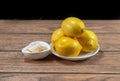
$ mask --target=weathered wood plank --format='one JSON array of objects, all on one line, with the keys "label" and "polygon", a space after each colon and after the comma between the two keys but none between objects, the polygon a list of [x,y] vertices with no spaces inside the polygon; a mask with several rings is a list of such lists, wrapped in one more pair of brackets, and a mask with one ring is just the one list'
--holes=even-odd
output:
[{"label": "weathered wood plank", "polygon": [[37,65],[33,66],[25,66],[27,65],[22,66],[12,65],[13,64],[5,66],[0,66],[0,72],[16,72],[23,73],[25,72],[32,73],[30,72],[35,73],[33,72],[38,73],[59,73],[57,74],[62,73],[70,73],[68,74],[76,73],[80,73],[78,74],[85,73],[90,73],[88,74],[93,73],[100,73],[98,74],[103,73],[103,74],[106,73],[119,74],[120,72],[120,68],[119,68],[120,66],[116,65],[118,66],[112,65],[102,65],[104,66],[98,65],[87,65],[75,66],[77,65],[73,66],[74,65],[70,66],[35,66]]},{"label": "weathered wood plank", "polygon": [[[1,59],[0,63],[1,65],[3,64],[7,64],[5,65],[13,63],[11,64],[15,65],[23,65],[25,64],[33,66],[31,65],[34,64],[34,63],[38,65],[51,65],[49,66],[53,65],[57,66],[58,65],[66,65],[66,64],[71,65],[120,65],[119,60],[120,62],[120,52],[100,52],[95,56],[84,61],[74,61],[76,62],[72,61],[69,61],[63,60],[53,55],[52,54],[52,53],[47,57],[45,59],[39,60],[35,61],[37,60],[32,60],[25,58],[25,56],[21,53],[23,52],[0,52],[0,61]],[[98,61],[95,61],[96,60]],[[65,61],[65,64],[64,63]]]},{"label": "weathered wood plank", "polygon": [[36,21],[38,20],[29,20],[31,21],[27,20],[29,21],[24,20],[20,21],[21,20],[12,20],[14,21],[9,20],[11,21],[7,20],[9,21],[5,20],[6,21],[2,20],[0,22],[0,33],[51,33],[54,29],[55,28],[56,28],[60,25],[61,21],[57,20],[51,20],[53,21],[49,20],[43,20],[45,21],[41,20]]},{"label": "weathered wood plank", "polygon": [[[60,27],[61,25],[62,20],[43,20],[45,21],[41,20],[29,20],[31,21],[27,20],[0,20],[0,33],[51,33],[56,29]],[[120,20],[110,20],[112,21],[106,20],[83,20],[85,24],[87,29],[90,29],[97,33],[120,33],[119,30],[120,32]]]},{"label": "weathered wood plank", "polygon": [[120,79],[120,75],[108,74],[107,75],[105,74],[101,75],[103,74],[0,74],[0,81],[119,81]]},{"label": "weathered wood plank", "polygon": [[120,38],[120,20],[82,20],[84,21],[87,28],[88,29],[93,30],[98,35],[101,48],[100,52],[96,55],[88,59],[81,61],[69,61],[61,59],[51,54],[47,57],[45,59],[39,60],[32,60],[25,58],[23,54],[20,52],[23,47],[33,41],[36,41],[41,40],[50,43],[51,35],[53,31],[59,27],[62,21],[63,20],[29,20],[0,20],[0,81],[119,81],[120,79],[120,51]]},{"label": "weathered wood plank", "polygon": [[20,52],[0,52],[0,72],[31,72],[35,73],[33,72],[44,73],[120,73],[120,62],[119,64],[120,58],[119,60],[120,56],[120,52],[99,52],[97,55],[85,60],[81,61],[70,61],[61,59],[51,54],[47,57],[44,59],[38,60],[34,60],[26,59],[22,53]]},{"label": "weathered wood plank", "polygon": [[[39,41],[39,40],[48,42],[49,44],[51,39],[51,34],[0,34],[0,49],[1,51],[5,51],[9,50],[7,51],[13,50],[11,51],[17,50],[19,51],[25,46],[31,42],[35,41]],[[120,51],[119,48],[120,50],[120,42],[118,41],[120,41],[119,37],[120,39],[120,34],[97,34],[99,39],[99,41],[101,48],[102,51]]]}]

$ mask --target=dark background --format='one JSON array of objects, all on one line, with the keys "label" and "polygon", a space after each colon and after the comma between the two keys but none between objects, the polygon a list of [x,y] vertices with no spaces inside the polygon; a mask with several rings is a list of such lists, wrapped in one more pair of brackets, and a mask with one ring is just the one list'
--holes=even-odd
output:
[{"label": "dark background", "polygon": [[0,9],[0,19],[30,19],[47,19],[47,20],[51,19],[55,20],[56,19],[63,19],[67,17],[72,16],[78,17],[82,19],[105,19],[109,20],[114,19],[120,19],[120,6],[118,2],[112,1],[111,4],[109,0],[109,2],[98,1],[94,2],[89,1],[89,3],[87,0],[83,2],[84,1],[78,1],[80,0],[74,1],[56,1],[54,0],[53,2],[49,1],[39,2],[31,2],[33,1],[25,2],[19,2],[19,1],[16,3],[13,2],[12,4],[8,2],[7,4],[1,6]]}]

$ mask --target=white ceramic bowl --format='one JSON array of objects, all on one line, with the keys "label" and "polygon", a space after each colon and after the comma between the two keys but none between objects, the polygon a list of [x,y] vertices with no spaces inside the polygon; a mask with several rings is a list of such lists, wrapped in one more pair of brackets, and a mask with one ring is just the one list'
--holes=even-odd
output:
[{"label": "white ceramic bowl", "polygon": [[80,55],[77,57],[68,57],[59,55],[54,49],[52,45],[53,44],[50,44],[52,53],[56,56],[63,59],[68,60],[74,60],[72,61],[79,60],[83,60],[91,57],[97,54],[100,49],[100,45],[99,44],[97,50],[93,51],[89,53],[83,54],[85,55]]},{"label": "white ceramic bowl", "polygon": [[[33,42],[32,42],[28,45],[22,49],[22,52],[26,58],[33,59],[42,59],[46,57],[50,54],[50,48],[51,50],[50,46],[47,42],[41,41],[35,41]],[[40,52],[32,52],[32,53],[27,51],[27,49],[35,45],[37,44],[42,46],[46,49]]]}]

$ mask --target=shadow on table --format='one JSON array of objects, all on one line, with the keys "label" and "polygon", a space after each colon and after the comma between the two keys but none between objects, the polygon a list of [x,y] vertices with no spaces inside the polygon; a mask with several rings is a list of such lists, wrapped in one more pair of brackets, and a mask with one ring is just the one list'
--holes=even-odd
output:
[{"label": "shadow on table", "polygon": [[94,64],[98,64],[100,61],[104,56],[104,52],[101,50],[100,50],[97,55],[94,56],[84,60],[73,61],[69,60],[65,60],[57,57],[52,54],[51,54],[45,58],[44,59],[32,60],[26,58],[25,57],[24,62],[29,63],[38,63],[45,62],[43,63],[54,62],[55,61],[61,64],[68,65],[79,65],[79,64],[83,65],[87,65],[92,64],[90,65]]}]

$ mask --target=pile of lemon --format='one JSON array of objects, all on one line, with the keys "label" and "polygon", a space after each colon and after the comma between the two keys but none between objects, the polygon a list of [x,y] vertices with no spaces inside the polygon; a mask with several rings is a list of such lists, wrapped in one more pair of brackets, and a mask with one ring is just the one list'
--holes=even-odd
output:
[{"label": "pile of lemon", "polygon": [[65,19],[64,19],[61,24],[61,27],[55,30],[52,34],[51,38],[51,42],[56,52],[60,55],[70,57],[76,57],[80,55],[82,51],[83,54],[83,52],[86,53],[91,52],[97,49],[98,45],[98,38],[97,36],[93,31],[86,29],[84,22],[80,19],[76,17],[69,17]]}]

